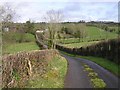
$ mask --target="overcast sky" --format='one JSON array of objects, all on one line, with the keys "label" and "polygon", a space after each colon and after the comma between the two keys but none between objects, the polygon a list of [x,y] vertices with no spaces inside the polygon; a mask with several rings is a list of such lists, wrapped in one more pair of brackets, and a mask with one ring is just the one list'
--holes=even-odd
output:
[{"label": "overcast sky", "polygon": [[12,0],[0,0],[2,4],[3,3],[6,2],[6,1],[11,3],[14,8],[16,8],[17,13],[20,17],[16,20],[14,21],[21,22],[25,22],[30,19],[33,21],[38,22],[43,21],[43,18],[46,12],[53,9],[54,10],[61,10],[63,12],[64,16],[64,21],[77,21],[81,20],[90,21],[97,21],[95,20],[104,21],[118,21],[118,0],[105,0],[101,1],[95,0],[97,1],[93,0],[91,1],[93,2],[89,2],[88,0],[85,1],[81,0],[80,1],[76,0],[57,0],[59,1],[51,0],[52,1],[45,0],[39,1],[41,0],[29,0],[29,2],[26,0],[26,2],[25,2],[22,0],[16,0],[18,1]]}]

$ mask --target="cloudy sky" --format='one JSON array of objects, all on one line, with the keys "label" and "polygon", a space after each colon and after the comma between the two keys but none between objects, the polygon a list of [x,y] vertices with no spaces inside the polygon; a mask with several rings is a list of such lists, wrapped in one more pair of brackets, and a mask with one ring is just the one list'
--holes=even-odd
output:
[{"label": "cloudy sky", "polygon": [[77,21],[81,20],[90,21],[98,21],[96,20],[103,21],[118,21],[118,0],[106,0],[100,1],[96,0],[92,0],[92,2],[90,2],[87,0],[79,0],[81,1],[75,0],[50,0],[52,1],[44,0],[29,0],[29,2],[26,0],[27,1],[21,0],[0,0],[2,4],[9,1],[14,8],[16,8],[17,15],[21,16],[14,21],[21,22],[25,22],[30,19],[33,21],[38,22],[43,21],[43,18],[46,12],[53,9],[54,10],[59,10],[63,12],[64,16],[64,21]]}]

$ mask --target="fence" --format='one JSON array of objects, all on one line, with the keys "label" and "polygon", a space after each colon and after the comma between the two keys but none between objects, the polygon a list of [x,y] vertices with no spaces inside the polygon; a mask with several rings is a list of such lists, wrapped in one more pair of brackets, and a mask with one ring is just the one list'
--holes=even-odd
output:
[{"label": "fence", "polygon": [[94,45],[89,46],[85,47],[77,48],[68,48],[63,46],[57,45],[56,46],[57,49],[64,51],[68,53],[80,55],[85,56],[95,56],[105,58],[118,64],[120,64],[120,60],[118,59],[120,59],[120,55],[117,54],[120,53],[120,38],[116,38],[118,39],[113,39],[100,42]]}]

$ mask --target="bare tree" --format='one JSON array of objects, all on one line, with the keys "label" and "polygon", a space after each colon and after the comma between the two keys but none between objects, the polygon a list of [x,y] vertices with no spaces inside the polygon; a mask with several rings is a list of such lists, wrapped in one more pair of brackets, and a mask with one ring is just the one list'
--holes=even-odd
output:
[{"label": "bare tree", "polygon": [[47,27],[49,34],[49,40],[50,38],[49,43],[49,48],[55,48],[56,40],[58,34],[60,29],[61,29],[60,24],[63,19],[63,15],[61,11],[59,11],[51,10],[47,12],[45,17],[44,18],[47,23]]},{"label": "bare tree", "polygon": [[74,33],[75,37],[79,38],[79,42],[81,38],[83,39],[86,35],[87,34],[86,31],[86,25],[82,23],[80,24],[76,24],[74,28]]},{"label": "bare tree", "polygon": [[13,7],[11,3],[4,3],[0,5],[0,20],[1,28],[5,26],[9,26],[10,22],[11,22],[16,18],[17,14],[16,13],[16,9],[14,8]]},{"label": "bare tree", "polygon": [[11,7],[13,6],[9,3],[5,3],[2,5],[0,5],[0,21],[7,22],[11,22],[14,18],[16,14],[16,12],[14,8]]}]

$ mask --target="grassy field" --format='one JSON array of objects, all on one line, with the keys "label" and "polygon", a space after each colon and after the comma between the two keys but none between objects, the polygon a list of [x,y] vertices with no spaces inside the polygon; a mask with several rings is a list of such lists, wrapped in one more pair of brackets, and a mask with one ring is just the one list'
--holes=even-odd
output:
[{"label": "grassy field", "polygon": [[99,38],[97,39],[102,38],[109,39],[114,38],[118,36],[117,34],[111,32],[107,32],[103,30],[96,27],[88,26],[87,27],[87,33],[88,35],[87,36],[94,39],[95,37],[96,39]]},{"label": "grassy field", "polygon": [[28,41],[32,41],[30,42],[35,41],[35,36],[31,34],[27,33],[26,32],[24,39]]},{"label": "grassy field", "polygon": [[106,69],[108,70],[117,76],[120,76],[119,69],[120,71],[120,66],[104,58],[97,57],[89,56],[82,56],[69,54],[65,52],[61,51],[61,52],[70,56],[81,58],[89,60],[94,62]]},{"label": "grassy field", "polygon": [[3,42],[9,43],[13,42],[17,43],[21,41],[22,42],[31,42],[35,41],[35,39],[34,35],[27,33],[22,33],[24,34],[20,33],[15,32],[17,33],[13,32],[7,32],[3,33],[2,39],[3,37]]},{"label": "grassy field", "polygon": [[49,63],[48,67],[45,68],[49,69],[46,71],[48,72],[43,75],[42,76],[42,77],[38,75],[39,76],[35,77],[28,81],[28,85],[25,87],[30,88],[63,88],[64,86],[64,79],[66,74],[67,68],[67,63],[66,59],[62,57],[59,55],[56,56],[55,55],[53,59],[49,61]]},{"label": "grassy field", "polygon": [[34,50],[38,50],[39,48],[35,42],[28,42],[26,43],[20,43],[8,44],[8,46],[4,49],[3,50],[3,54],[11,54],[16,53],[20,51],[27,51]]},{"label": "grassy field", "polygon": [[93,41],[89,42],[85,42],[77,43],[67,44],[63,44],[63,46],[70,48],[77,48],[84,47],[94,44],[98,43],[100,41]]},{"label": "grassy field", "polygon": [[111,32],[107,32],[104,30],[100,29],[96,27],[91,26],[87,26],[86,33],[87,31],[87,36],[82,39],[79,40],[79,38],[75,38],[63,39],[57,41],[63,44],[77,43],[82,42],[92,41],[96,41],[106,39],[111,39],[119,37],[118,36],[118,34]]},{"label": "grassy field", "polygon": [[14,34],[10,33],[6,33],[5,35],[9,35],[9,37],[7,37],[5,36],[3,40],[5,40],[3,46],[2,50],[3,48],[3,53],[2,51],[3,55],[6,54],[11,54],[16,53],[20,51],[27,51],[34,50],[38,50],[39,48],[35,41],[36,41],[34,35],[28,33],[24,34],[23,38],[21,43],[18,42],[21,38],[19,33],[12,33]]}]

